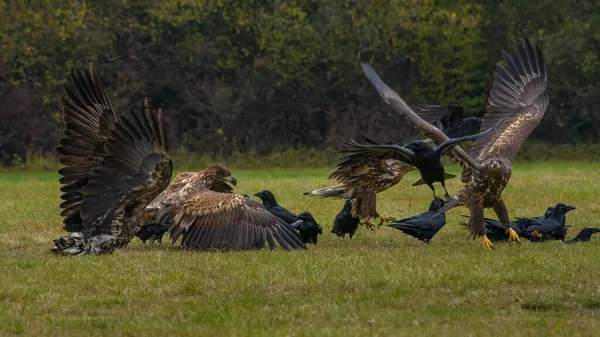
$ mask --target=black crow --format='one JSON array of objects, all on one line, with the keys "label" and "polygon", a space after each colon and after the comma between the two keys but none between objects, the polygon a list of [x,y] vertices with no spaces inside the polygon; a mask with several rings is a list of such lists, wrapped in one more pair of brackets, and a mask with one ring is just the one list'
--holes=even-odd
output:
[{"label": "black crow", "polygon": [[298,215],[299,220],[290,225],[299,232],[303,242],[305,243],[312,243],[316,245],[318,240],[318,235],[322,234],[322,228],[316,221],[312,215],[307,211]]},{"label": "black crow", "polygon": [[554,239],[555,240],[564,240],[567,232],[567,226],[565,225],[566,219],[566,213],[576,208],[559,203],[554,208],[551,215],[546,219],[534,221],[526,230],[524,233],[525,237],[532,241],[537,242]]},{"label": "black crow", "polygon": [[428,184],[434,195],[434,200],[437,198],[435,193],[434,182],[440,182],[445,191],[447,201],[450,197],[445,185],[445,180],[456,176],[445,173],[444,167],[440,160],[445,151],[450,150],[453,146],[465,141],[478,139],[487,135],[499,127],[504,120],[500,119],[494,126],[483,132],[477,134],[448,140],[436,147],[432,148],[426,142],[419,140],[413,141],[403,146],[399,146],[390,142],[387,144],[379,144],[362,136],[369,144],[360,144],[353,140],[343,142],[354,149],[341,151],[352,153],[347,157],[349,161],[362,162],[367,162],[371,161],[375,158],[380,159],[393,159],[401,161],[416,167],[419,171],[421,175],[421,179],[412,186],[424,184]]},{"label": "black crow", "polygon": [[591,240],[591,236],[595,233],[599,233],[600,232],[600,228],[583,228],[579,234],[573,239],[566,241],[563,242],[566,244],[571,244],[579,242],[588,242]]},{"label": "black crow", "polygon": [[344,237],[347,233],[351,239],[356,231],[358,227],[360,221],[359,217],[352,217],[351,211],[353,203],[352,199],[348,198],[345,202],[343,209],[337,214],[331,233],[335,234],[339,237]]},{"label": "black crow", "polygon": [[261,191],[263,192],[259,192],[253,195],[259,197],[262,201],[263,204],[268,211],[279,218],[290,224],[300,220],[297,215],[284,208],[278,204],[274,196],[271,191],[266,190]]},{"label": "black crow", "polygon": [[170,226],[168,225],[158,224],[156,223],[147,222],[142,225],[140,229],[135,235],[140,238],[140,239],[144,244],[148,239],[152,243],[157,240],[162,244],[162,238],[164,234],[168,231]]},{"label": "black crow", "polygon": [[412,105],[411,107],[415,113],[424,119],[428,123],[434,124],[450,138],[457,138],[478,133],[482,122],[482,118],[476,117],[470,117],[464,118],[464,111],[461,106],[454,104],[450,104],[446,106],[442,105],[420,104],[422,105]]},{"label": "black crow", "polygon": [[399,220],[398,222],[390,224],[387,226],[395,228],[426,243],[429,243],[432,237],[436,235],[439,230],[446,224],[446,219],[443,213],[432,219],[432,215],[436,213],[443,205],[444,201],[436,197],[431,203],[427,212],[411,217]]}]

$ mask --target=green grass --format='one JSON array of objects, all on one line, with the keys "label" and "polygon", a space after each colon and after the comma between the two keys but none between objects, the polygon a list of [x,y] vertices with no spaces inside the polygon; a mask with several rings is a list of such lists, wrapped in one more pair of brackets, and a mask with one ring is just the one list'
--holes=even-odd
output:
[{"label": "green grass", "polygon": [[[372,233],[361,227],[353,240],[342,240],[328,232],[342,202],[305,198],[300,192],[327,185],[328,169],[239,171],[232,168],[239,181],[237,192],[250,194],[269,188],[284,206],[295,212],[309,210],[326,229],[318,244],[305,251],[287,252],[281,250],[226,253],[187,252],[169,244],[142,245],[137,239],[128,247],[109,256],[62,257],[50,255],[51,240],[63,234],[58,206],[59,194],[56,173],[0,175],[0,291],[0,335],[55,336],[103,335],[108,336],[154,336],[177,335],[202,336],[541,336],[547,335],[594,336],[600,331],[600,236],[587,244],[564,246],[558,242],[538,244],[526,242],[520,247],[497,243],[494,252],[485,252],[480,240],[468,240],[466,231],[457,224],[467,209],[454,209],[448,216],[448,225],[427,245],[385,226]],[[600,165],[592,163],[548,163],[517,165],[504,196],[512,216],[541,215],[548,206],[560,202],[574,205],[578,208],[567,216],[571,238],[583,227],[599,227]],[[413,171],[399,185],[380,195],[378,208],[382,214],[403,217],[422,212],[430,202],[430,191],[425,187],[410,187],[418,177]],[[458,178],[448,182],[451,193],[460,187]]]}]

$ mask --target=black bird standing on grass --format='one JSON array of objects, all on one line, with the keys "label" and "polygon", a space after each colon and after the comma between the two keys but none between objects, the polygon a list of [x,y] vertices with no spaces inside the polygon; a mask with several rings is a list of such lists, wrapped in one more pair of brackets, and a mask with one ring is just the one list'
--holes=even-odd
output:
[{"label": "black bird standing on grass", "polygon": [[442,105],[421,104],[411,106],[415,113],[421,117],[427,122],[431,124],[435,124],[439,121],[442,127],[440,130],[446,134],[450,138],[457,138],[478,133],[483,119],[475,116],[464,118],[464,111],[462,107],[454,104],[450,104],[446,106]]},{"label": "black bird standing on grass", "polygon": [[445,226],[446,222],[445,214],[441,214],[433,219],[432,216],[443,206],[444,201],[439,198],[435,198],[431,203],[427,212],[411,217],[402,219],[397,222],[390,224],[387,226],[395,228],[426,243],[430,243],[430,241],[437,233],[441,228]]},{"label": "black bird standing on grass", "polygon": [[157,240],[162,244],[162,238],[164,234],[170,229],[170,225],[166,225],[148,222],[146,222],[135,235],[144,243],[148,240],[152,243]]},{"label": "black bird standing on grass", "polygon": [[392,143],[386,144],[379,144],[364,137],[371,144],[360,144],[353,140],[345,143],[354,149],[348,150],[344,150],[340,152],[352,153],[346,157],[347,164],[351,165],[355,163],[369,162],[375,159],[395,159],[416,167],[419,171],[421,175],[421,179],[412,186],[417,186],[423,184],[427,184],[434,194],[434,200],[437,198],[433,184],[435,182],[440,182],[445,192],[446,199],[449,200],[450,196],[445,186],[445,179],[452,178],[456,176],[445,173],[444,167],[441,161],[441,156],[453,146],[465,141],[477,139],[486,136],[496,129],[504,120],[499,120],[496,125],[485,131],[477,134],[448,140],[436,147],[431,147],[425,142],[420,140],[416,140],[409,143],[402,147]]},{"label": "black bird standing on grass", "polygon": [[360,221],[360,217],[352,217],[351,211],[353,203],[352,199],[348,198],[345,202],[343,209],[338,213],[334,222],[334,225],[331,232],[342,238],[347,234],[348,234],[351,239],[355,233],[358,227]]},{"label": "black bird standing on grass", "polygon": [[298,215],[299,220],[291,224],[292,227],[296,229],[299,233],[301,238],[304,243],[311,243],[316,245],[318,240],[318,236],[322,234],[322,228],[308,211],[306,211]]},{"label": "black bird standing on grass", "polygon": [[534,221],[530,226],[528,226],[524,234],[525,237],[532,241],[537,242],[548,240],[564,240],[568,229],[566,225],[566,213],[577,208],[560,203],[553,208],[552,213],[548,218]]},{"label": "black bird standing on grass", "polygon": [[272,192],[265,190],[261,191],[253,195],[261,199],[263,204],[268,211],[279,218],[290,224],[300,220],[298,216],[278,204]]},{"label": "black bird standing on grass", "polygon": [[[471,215],[468,224],[468,228],[473,236],[483,236],[484,247],[491,250],[492,245],[486,234],[484,222],[484,209],[493,208],[512,241],[520,242],[519,237],[511,227],[509,214],[502,197],[502,192],[507,185],[512,173],[512,163],[525,140],[540,122],[544,115],[549,102],[549,96],[547,90],[547,69],[541,50],[526,40],[504,55],[507,66],[498,62],[487,104],[486,113],[480,129],[485,130],[491,127],[501,120],[506,119],[502,126],[486,136],[476,140],[468,154],[459,146],[455,146],[452,150],[451,158],[461,165],[463,169],[461,181],[466,186],[439,211],[446,211],[460,204],[468,207]],[[384,101],[437,144],[447,141],[448,137],[441,131],[418,116],[397,93],[387,86],[368,64],[362,63],[363,72],[376,89]]]},{"label": "black bird standing on grass", "polygon": [[579,234],[574,238],[570,240],[566,241],[563,242],[566,244],[573,244],[579,242],[588,242],[591,240],[591,236],[595,233],[600,233],[600,228],[583,228]]}]

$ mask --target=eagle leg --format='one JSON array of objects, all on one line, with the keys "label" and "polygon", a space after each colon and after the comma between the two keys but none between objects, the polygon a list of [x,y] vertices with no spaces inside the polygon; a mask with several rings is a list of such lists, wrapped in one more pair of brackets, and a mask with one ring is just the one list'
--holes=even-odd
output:
[{"label": "eagle leg", "polygon": [[381,216],[380,214],[379,219],[380,221],[378,225],[378,228],[382,226],[381,225],[385,222],[387,222],[398,221],[395,218],[391,217]]},{"label": "eagle leg", "polygon": [[491,242],[488,238],[487,235],[484,235],[483,238],[484,247],[488,250],[494,250],[494,249]]},{"label": "eagle leg", "polygon": [[509,238],[509,243],[513,242],[513,241],[517,242],[517,245],[522,245],[518,234],[512,229],[507,209],[502,199],[501,199],[494,204],[493,208],[499,220],[503,225]]},{"label": "eagle leg", "polygon": [[374,231],[375,229],[375,227],[370,221],[372,217],[367,217],[369,218],[362,219],[359,223],[365,225],[368,229]]},{"label": "eagle leg", "polygon": [[471,213],[468,225],[468,230],[472,233],[473,237],[483,236],[483,241],[484,247],[488,250],[494,250],[491,242],[487,236],[485,227],[484,222],[484,211],[482,206],[477,201],[470,197],[467,201],[467,205]]},{"label": "eagle leg", "polygon": [[[452,198],[448,192],[446,188],[445,183],[446,182],[442,181],[441,184],[444,189],[445,193],[446,202],[449,202]],[[434,193],[434,197],[435,199],[435,195]]]}]

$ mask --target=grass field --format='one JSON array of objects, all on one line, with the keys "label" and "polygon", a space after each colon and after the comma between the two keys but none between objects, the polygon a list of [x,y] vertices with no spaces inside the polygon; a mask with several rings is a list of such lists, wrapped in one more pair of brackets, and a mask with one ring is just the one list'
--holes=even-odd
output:
[{"label": "grass field", "polygon": [[[232,170],[239,181],[237,192],[252,194],[263,189],[271,189],[284,207],[296,212],[309,210],[326,230],[317,244],[304,251],[288,252],[280,250],[225,253],[187,252],[169,244],[142,245],[137,239],[125,249],[110,256],[63,257],[50,255],[51,240],[63,234],[58,208],[59,194],[56,174],[0,174],[0,327],[0,335],[53,336],[103,335],[110,336],[155,336],[176,335],[203,336],[455,336],[600,336],[600,237],[594,237],[590,243],[566,246],[559,242],[536,244],[525,242],[519,247],[496,243],[494,252],[485,251],[480,240],[467,240],[467,232],[457,223],[466,209],[456,209],[448,213],[448,225],[427,245],[385,226],[372,233],[361,227],[353,240],[342,240],[329,233],[335,216],[342,206],[342,201],[312,199],[301,195],[304,190],[325,186],[329,169],[302,170],[240,171]],[[538,216],[558,201],[578,207],[566,217],[572,227],[567,237],[572,237],[583,227],[600,227],[600,164],[555,163],[517,165],[504,196],[511,216]],[[379,196],[379,213],[400,218],[425,211],[431,199],[428,187],[410,187],[418,176],[412,171],[402,182]],[[457,178],[448,182],[451,193],[461,187]],[[457,167],[451,167],[449,172],[458,173]]]}]

